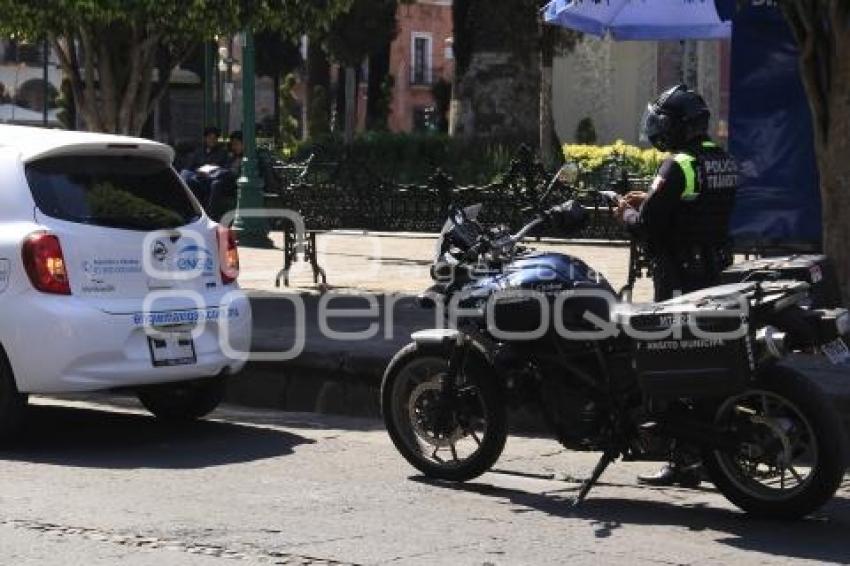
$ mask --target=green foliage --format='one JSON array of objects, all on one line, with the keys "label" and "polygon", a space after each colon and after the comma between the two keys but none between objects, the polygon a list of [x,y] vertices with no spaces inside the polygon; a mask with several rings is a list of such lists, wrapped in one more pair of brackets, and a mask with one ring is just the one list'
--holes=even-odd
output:
[{"label": "green foliage", "polygon": [[315,152],[317,162],[340,162],[347,156],[349,165],[361,166],[371,173],[399,183],[425,183],[438,167],[451,176],[461,185],[485,184],[493,181],[508,168],[518,146],[514,140],[475,140],[455,138],[439,134],[400,134],[381,132],[368,132],[355,138],[349,146],[345,146],[341,138],[330,136],[312,139],[299,145],[290,155],[295,160],[302,160]]},{"label": "green foliage", "polygon": [[[291,37],[328,28],[335,17],[349,8],[352,0],[42,0],[36,1],[0,0],[0,34],[18,38],[49,38],[59,56],[65,75],[70,78],[75,103],[88,128],[101,131],[138,134],[161,96],[167,89],[172,69],[186,59],[200,41],[212,39],[215,34],[229,34],[249,28],[255,31],[272,30]],[[151,85],[154,68],[158,71],[157,85]]]},{"label": "green foliage", "polygon": [[308,121],[311,135],[318,137],[326,136],[330,131],[330,117],[328,112],[329,104],[329,94],[324,86],[318,85],[313,88],[312,95],[309,100],[310,105],[308,109]]},{"label": "green foliage", "polygon": [[497,4],[490,0],[454,0],[453,7],[454,39],[453,47],[458,75],[463,75],[467,69],[475,52],[508,52],[523,56],[531,65],[538,55],[540,35],[539,16],[542,0],[500,0]]},{"label": "green foliage", "polygon": [[281,77],[293,71],[303,64],[301,53],[297,39],[286,35],[276,30],[266,30],[257,34],[255,38],[255,68],[258,76]]},{"label": "green foliage", "polygon": [[325,46],[329,55],[344,66],[358,66],[366,57],[382,48],[393,40],[397,32],[396,12],[398,7],[398,0],[354,0],[348,10],[344,12],[332,22],[325,40]]},{"label": "green foliage", "polygon": [[563,147],[563,152],[566,159],[575,163],[585,172],[593,173],[611,164],[623,167],[631,173],[646,176],[652,176],[667,155],[654,149],[644,149],[626,144],[618,139],[614,144],[603,146],[580,144],[568,144]]},{"label": "green foliage", "polygon": [[143,220],[153,225],[164,226],[178,226],[184,221],[178,213],[137,196],[116,186],[112,182],[105,181],[95,185],[89,193],[88,198],[92,216],[105,219],[116,218],[131,218]]},{"label": "green foliage", "polygon": [[296,144],[298,137],[299,123],[295,116],[298,107],[294,92],[297,80],[295,76],[290,73],[281,81],[279,96],[279,111],[281,123],[278,126],[278,133],[279,143],[284,147],[290,147]]},{"label": "green foliage", "polygon": [[592,118],[586,117],[581,119],[577,125],[575,136],[576,143],[590,145],[597,143],[597,133]]},{"label": "green foliage", "polygon": [[391,105],[395,83],[394,75],[387,74],[381,84],[381,87],[378,93],[377,100],[373,102],[374,114],[368,124],[368,129],[372,131],[384,132],[388,130],[388,119],[391,108]]},{"label": "green foliage", "polygon": [[216,33],[234,32],[248,26],[258,29],[280,29],[294,34],[306,29],[327,28],[336,16],[348,8],[352,0],[264,0],[247,2],[243,0],[219,0],[212,2],[205,0],[55,0],[35,2],[23,2],[19,0],[0,0],[0,32],[22,37],[41,37],[46,34],[62,35],[82,27],[88,27],[93,29],[135,24],[139,24],[161,32],[170,39],[182,39],[186,37],[207,38]]}]

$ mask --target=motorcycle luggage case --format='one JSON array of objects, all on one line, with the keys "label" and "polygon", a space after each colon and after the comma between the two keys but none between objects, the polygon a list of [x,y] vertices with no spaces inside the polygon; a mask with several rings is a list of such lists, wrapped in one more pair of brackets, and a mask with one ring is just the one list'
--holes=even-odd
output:
[{"label": "motorcycle luggage case", "polygon": [[749,280],[766,279],[775,273],[777,278],[801,281],[809,283],[811,287],[810,296],[813,308],[828,308],[840,305],[840,298],[839,289],[833,266],[825,255],[791,255],[755,259],[732,265],[723,272],[721,276],[722,283],[735,283]]},{"label": "motorcycle luggage case", "polygon": [[[629,314],[628,323],[632,331],[634,367],[641,390],[647,398],[660,399],[696,398],[726,395],[745,389],[751,378],[754,365],[751,340],[746,322],[739,316],[717,317],[717,308],[703,308],[681,305],[652,305]],[[655,337],[650,338],[646,333],[654,333]],[[699,333],[691,328],[691,324],[695,325]]]}]

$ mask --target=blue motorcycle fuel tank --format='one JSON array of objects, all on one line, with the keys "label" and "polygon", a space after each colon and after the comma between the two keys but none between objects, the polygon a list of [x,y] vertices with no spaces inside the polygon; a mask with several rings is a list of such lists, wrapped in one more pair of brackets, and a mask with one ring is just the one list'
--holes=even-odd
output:
[{"label": "blue motorcycle fuel tank", "polygon": [[536,252],[521,257],[506,266],[501,273],[481,278],[470,284],[466,289],[478,295],[499,290],[515,290],[522,289],[548,292],[578,289],[597,289],[614,293],[613,289],[603,275],[597,272],[581,259],[566,254],[550,252]]},{"label": "blue motorcycle fuel tank", "polygon": [[[492,324],[498,329],[521,333],[526,332],[526,336],[535,337],[534,330],[543,327],[544,317],[555,315],[560,317],[566,327],[580,327],[584,325],[585,313],[589,311],[604,320],[608,320],[610,302],[615,296],[614,290],[605,278],[580,259],[566,254],[547,252],[540,252],[522,256],[504,267],[500,273],[482,277],[464,286],[460,306],[479,308],[492,297],[497,299],[492,306],[493,320],[488,319],[488,325]],[[596,295],[589,297],[576,295],[563,303],[559,311],[545,315],[540,302],[532,297],[517,297],[511,291],[531,291],[553,297],[563,291],[586,290],[602,291],[603,296]]]}]

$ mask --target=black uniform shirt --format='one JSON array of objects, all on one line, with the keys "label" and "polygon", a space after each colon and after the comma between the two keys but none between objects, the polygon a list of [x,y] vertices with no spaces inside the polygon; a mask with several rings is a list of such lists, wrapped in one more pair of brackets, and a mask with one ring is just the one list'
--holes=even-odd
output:
[{"label": "black uniform shirt", "polygon": [[672,157],[668,157],[662,163],[658,170],[647,197],[639,210],[628,209],[624,216],[624,220],[631,233],[655,246],[662,245],[667,238],[674,223],[674,216],[679,206],[686,187],[686,179],[681,167]]}]

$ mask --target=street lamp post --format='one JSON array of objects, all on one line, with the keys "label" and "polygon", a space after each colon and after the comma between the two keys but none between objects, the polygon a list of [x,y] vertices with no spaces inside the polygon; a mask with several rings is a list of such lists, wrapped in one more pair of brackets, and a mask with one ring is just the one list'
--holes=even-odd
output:
[{"label": "street lamp post", "polygon": [[241,65],[239,61],[231,57],[230,50],[227,46],[222,46],[218,48],[218,54],[219,58],[217,67],[219,72],[223,77],[222,100],[224,108],[224,114],[223,123],[220,127],[225,131],[229,130],[231,118],[231,106],[233,102],[233,79],[241,74]]},{"label": "street lamp post", "polygon": [[241,175],[238,180],[237,211],[233,227],[237,234],[240,245],[259,247],[271,247],[272,243],[268,236],[268,225],[265,218],[254,216],[243,216],[242,211],[249,209],[260,209],[264,205],[259,183],[255,129],[255,57],[253,32],[249,29],[243,33],[242,93],[244,156],[241,168]]}]

